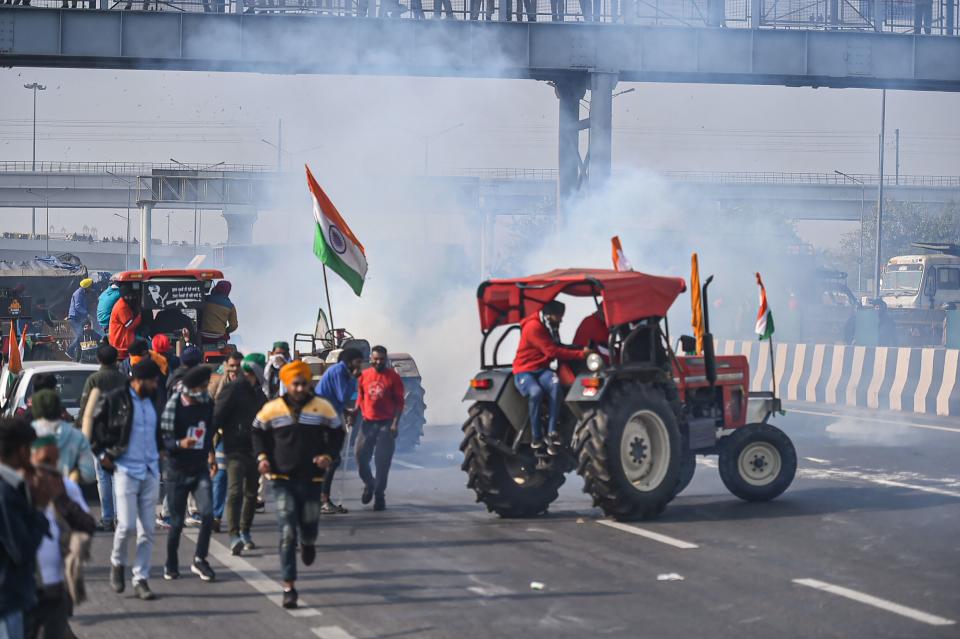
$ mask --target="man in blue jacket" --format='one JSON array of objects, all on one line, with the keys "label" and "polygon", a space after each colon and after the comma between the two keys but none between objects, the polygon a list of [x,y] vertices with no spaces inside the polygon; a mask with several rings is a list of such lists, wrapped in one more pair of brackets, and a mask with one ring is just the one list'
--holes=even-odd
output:
[{"label": "man in blue jacket", "polygon": [[103,334],[107,334],[109,330],[110,317],[114,306],[121,296],[119,285],[116,283],[111,283],[100,295],[98,299],[97,312],[97,322],[101,329]]},{"label": "man in blue jacket", "polygon": [[[68,356],[72,359],[76,358],[79,354],[79,350],[84,331],[84,323],[89,320],[88,299],[89,290],[93,283],[92,278],[86,278],[80,281],[78,289],[73,294],[70,301],[69,310],[66,319],[69,323],[74,333],[75,337],[72,343],[67,349]],[[97,340],[100,336],[97,332]]]},{"label": "man in blue jacket", "polygon": [[[315,391],[317,395],[329,401],[340,416],[344,424],[352,423],[357,386],[357,379],[362,369],[363,357],[359,350],[347,348],[340,353],[337,363],[326,370],[317,384]],[[335,504],[329,499],[334,476],[340,462],[337,460],[327,468],[321,492],[321,514],[344,514],[348,511],[341,505]]]}]

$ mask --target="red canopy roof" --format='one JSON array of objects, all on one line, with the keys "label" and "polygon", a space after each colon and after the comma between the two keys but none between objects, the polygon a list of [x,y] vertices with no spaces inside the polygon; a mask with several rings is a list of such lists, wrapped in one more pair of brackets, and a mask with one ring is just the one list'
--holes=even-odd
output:
[{"label": "red canopy roof", "polygon": [[489,280],[479,287],[478,294],[481,328],[487,330],[500,325],[517,323],[527,316],[539,311],[545,303],[552,300],[562,293],[574,296],[589,297],[600,295],[607,325],[611,327],[650,317],[664,317],[675,299],[687,289],[683,278],[654,276],[634,271],[617,271],[605,269],[559,269],[545,273],[521,278]]},{"label": "red canopy roof", "polygon": [[174,279],[192,279],[204,281],[223,279],[223,274],[220,270],[214,269],[151,269],[149,270],[126,271],[115,274],[111,279],[116,282],[129,282],[150,280],[155,278]]}]

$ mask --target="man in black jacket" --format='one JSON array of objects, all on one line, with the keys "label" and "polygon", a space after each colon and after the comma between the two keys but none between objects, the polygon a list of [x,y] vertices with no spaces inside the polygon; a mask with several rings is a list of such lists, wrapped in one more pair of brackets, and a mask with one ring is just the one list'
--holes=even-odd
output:
[{"label": "man in black jacket", "polygon": [[4,551],[0,553],[0,636],[22,637],[24,633],[24,613],[37,604],[37,586],[35,576],[37,551],[49,527],[44,511],[50,501],[64,494],[63,483],[57,475],[34,469],[30,462],[30,446],[36,436],[31,424],[20,418],[0,419],[0,545]]},{"label": "man in black jacket", "polygon": [[256,508],[258,485],[257,463],[253,454],[252,427],[255,418],[267,399],[262,389],[263,383],[262,369],[253,358],[247,357],[241,364],[242,376],[222,388],[215,402],[214,422],[221,435],[226,462],[227,492],[225,512],[230,538],[230,548],[234,555],[240,555],[244,549],[251,550],[255,548],[250,531]]},{"label": "man in black jacket", "polygon": [[178,550],[186,513],[188,494],[194,495],[201,520],[194,558],[190,570],[204,581],[214,581],[215,575],[206,558],[213,526],[212,477],[217,471],[213,448],[213,403],[207,391],[211,373],[207,366],[196,366],[185,373],[181,380],[181,390],[174,391],[167,403],[161,419],[161,429],[164,446],[169,455],[165,471],[170,513],[170,528],[167,539],[167,557],[164,569],[164,580],[179,579]]}]

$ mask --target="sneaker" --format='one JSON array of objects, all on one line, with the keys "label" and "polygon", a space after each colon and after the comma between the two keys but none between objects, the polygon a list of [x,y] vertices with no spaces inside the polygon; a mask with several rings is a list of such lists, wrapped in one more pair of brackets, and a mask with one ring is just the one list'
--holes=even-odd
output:
[{"label": "sneaker", "polygon": [[125,588],[125,566],[111,566],[111,577],[110,581],[113,589],[118,594],[123,592]]},{"label": "sneaker", "polygon": [[235,556],[241,556],[244,548],[244,544],[243,540],[239,537],[233,537],[230,542],[230,546],[231,553]]},{"label": "sneaker", "polygon": [[331,502],[325,502],[321,508],[321,514],[345,514],[349,511],[341,505],[335,504]]},{"label": "sneaker", "polygon": [[530,445],[534,452],[538,453],[542,451],[544,447],[544,443],[542,439],[533,439]]},{"label": "sneaker", "polygon": [[373,491],[371,487],[365,485],[361,498],[361,503],[365,505],[370,503],[373,498]]},{"label": "sneaker", "polygon": [[212,531],[215,533],[220,533],[221,531],[221,519],[219,518],[214,518],[212,522]]},{"label": "sneaker", "polygon": [[101,532],[115,532],[115,521],[102,519],[97,523],[97,530]]},{"label": "sneaker", "polygon": [[256,503],[256,507],[255,510],[257,513],[261,513],[265,512],[265,501],[258,499]]},{"label": "sneaker", "polygon": [[180,575],[179,570],[175,568],[164,567],[163,572],[163,576],[164,580],[170,581],[174,580],[179,579]]},{"label": "sneaker", "polygon": [[283,609],[296,609],[297,607],[298,596],[295,588],[291,588],[291,589],[283,591],[282,602]]},{"label": "sneaker", "polygon": [[240,534],[240,538],[242,541],[244,550],[253,550],[257,548],[256,544],[253,541],[249,531],[243,532],[243,530]]},{"label": "sneaker", "polygon": [[163,529],[170,529],[170,518],[166,517],[158,516],[155,523],[159,527]]},{"label": "sneaker", "polygon": [[192,527],[199,527],[202,521],[198,513],[190,513],[188,517],[185,520],[184,525]]},{"label": "sneaker", "polygon": [[546,449],[548,454],[552,456],[559,454],[562,443],[560,440],[559,435],[555,433],[551,433],[548,437],[546,441]]},{"label": "sneaker", "polygon": [[156,597],[149,587],[147,581],[143,580],[134,583],[134,592],[139,599],[146,601],[154,600]]},{"label": "sneaker", "polygon": [[385,499],[382,497],[377,497],[374,503],[373,510],[376,511],[384,511],[386,507],[385,504]]},{"label": "sneaker", "polygon": [[209,582],[215,580],[215,574],[209,564],[205,559],[195,558],[191,565],[191,572],[199,576],[201,580]]},{"label": "sneaker", "polygon": [[309,566],[313,564],[315,560],[316,556],[316,546],[303,544],[301,547],[301,558],[305,566]]}]

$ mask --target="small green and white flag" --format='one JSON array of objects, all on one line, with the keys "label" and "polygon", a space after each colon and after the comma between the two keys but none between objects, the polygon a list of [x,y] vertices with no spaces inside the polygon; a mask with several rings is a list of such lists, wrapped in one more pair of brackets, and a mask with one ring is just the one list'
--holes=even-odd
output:
[{"label": "small green and white flag", "polygon": [[773,316],[768,306],[765,289],[759,273],[756,273],[756,277],[760,290],[760,305],[756,321],[755,331],[758,335],[760,340],[769,340],[772,336],[775,330]]},{"label": "small green and white flag", "polygon": [[356,294],[360,295],[364,284],[367,266],[364,248],[344,220],[332,202],[319,185],[307,165],[306,169],[307,179],[313,201],[313,211],[316,223],[313,247],[316,257],[326,266],[343,278]]}]

